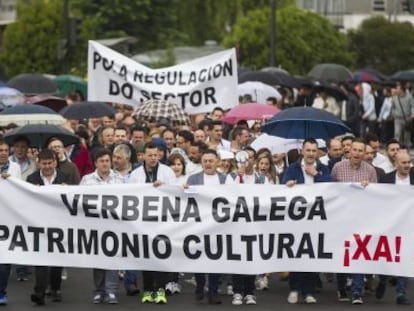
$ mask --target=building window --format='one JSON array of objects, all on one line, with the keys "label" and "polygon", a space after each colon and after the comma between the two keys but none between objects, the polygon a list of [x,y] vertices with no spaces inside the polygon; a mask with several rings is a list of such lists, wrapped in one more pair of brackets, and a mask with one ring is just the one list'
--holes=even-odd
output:
[{"label": "building window", "polygon": [[315,10],[316,9],[315,6],[315,1],[313,0],[302,0],[303,9],[311,10]]},{"label": "building window", "polygon": [[372,9],[373,11],[384,12],[386,9],[386,0],[373,0],[372,3]]}]

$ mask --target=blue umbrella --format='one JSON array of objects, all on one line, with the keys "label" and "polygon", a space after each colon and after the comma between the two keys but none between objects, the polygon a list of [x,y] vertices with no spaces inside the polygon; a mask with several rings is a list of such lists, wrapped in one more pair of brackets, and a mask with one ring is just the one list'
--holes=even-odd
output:
[{"label": "blue umbrella", "polygon": [[324,110],[310,107],[295,107],[286,109],[274,116],[266,123],[262,127],[262,132],[279,137],[300,139],[313,138],[329,139],[347,132],[351,132],[351,130],[336,117],[332,114]]}]

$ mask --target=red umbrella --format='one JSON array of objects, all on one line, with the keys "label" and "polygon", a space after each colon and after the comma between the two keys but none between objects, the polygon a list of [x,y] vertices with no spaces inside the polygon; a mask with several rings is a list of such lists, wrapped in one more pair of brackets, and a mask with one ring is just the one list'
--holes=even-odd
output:
[{"label": "red umbrella", "polygon": [[253,103],[249,103],[245,104],[241,104],[233,108],[227,113],[223,119],[223,122],[230,124],[235,124],[241,120],[259,120],[268,119],[280,112],[280,109],[276,107],[270,105]]},{"label": "red umbrella", "polygon": [[38,105],[47,107],[55,111],[55,112],[59,112],[62,109],[67,106],[67,103],[65,99],[59,97],[48,95],[38,95],[34,96],[31,96],[26,99],[26,103],[29,104]]}]

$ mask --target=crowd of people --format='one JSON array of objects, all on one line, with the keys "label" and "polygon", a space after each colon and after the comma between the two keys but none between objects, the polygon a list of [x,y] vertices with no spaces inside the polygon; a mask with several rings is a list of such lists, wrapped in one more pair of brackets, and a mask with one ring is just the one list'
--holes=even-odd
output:
[{"label": "crowd of people", "polygon": [[[193,185],[211,185],[244,183],[259,184],[286,184],[289,188],[299,184],[311,184],[321,182],[358,182],[365,186],[371,183],[391,183],[399,185],[414,184],[414,174],[409,153],[411,131],[405,124],[413,118],[414,104],[411,94],[400,84],[385,96],[380,110],[387,106],[387,115],[375,116],[375,101],[371,86],[362,82],[359,97],[352,89],[344,87],[349,99],[339,104],[321,91],[312,102],[314,106],[334,113],[350,127],[353,133],[326,141],[326,149],[321,149],[314,138],[305,138],[301,150],[294,149],[286,153],[273,154],[269,148],[253,149],[250,144],[260,135],[260,119],[249,122],[242,120],[232,126],[221,122],[225,112],[217,106],[209,113],[192,116],[192,126],[180,125],[167,118],[157,119],[136,119],[131,106],[118,104],[116,115],[86,120],[68,120],[66,127],[80,137],[80,144],[67,146],[57,136],[45,142],[42,150],[32,148],[29,140],[25,136],[17,137],[10,145],[0,137],[0,173],[3,178],[17,177],[35,185],[46,186],[51,184],[92,185],[131,183],[141,184],[148,183],[157,188],[165,184],[187,187]],[[221,300],[218,291],[220,282],[227,284],[227,293],[232,295],[232,305],[257,304],[255,291],[268,288],[268,275],[224,275],[195,273],[195,300],[200,302],[206,299],[209,304],[220,304]],[[179,273],[169,273],[158,271],[122,271],[123,284],[127,295],[141,295],[142,303],[167,303],[167,295],[181,292]],[[34,288],[30,300],[38,305],[45,305],[45,296],[50,295],[52,301],[62,301],[61,282],[66,273],[63,267],[35,266],[34,271]],[[319,273],[293,272],[288,275],[289,290],[287,301],[292,304],[298,303],[301,297],[306,304],[317,303],[317,291],[320,281]],[[92,303],[118,304],[120,271],[93,269],[93,283]],[[358,274],[336,274],[338,301],[350,301],[354,304],[362,304],[365,285],[373,276]],[[11,269],[11,264],[0,264],[0,305],[8,304],[7,287]],[[410,304],[407,295],[407,278],[397,277],[396,304]],[[27,281],[31,267],[14,266],[18,281]],[[386,276],[379,276],[379,282],[375,292],[378,299],[383,298],[387,281]],[[296,105],[309,105],[310,96],[304,88],[299,94]],[[394,135],[378,131],[385,130],[384,122],[394,122]],[[287,109],[282,103],[269,98],[269,103]],[[237,161],[239,152],[244,152],[245,162]],[[385,147],[385,155],[380,152],[381,142]]]}]

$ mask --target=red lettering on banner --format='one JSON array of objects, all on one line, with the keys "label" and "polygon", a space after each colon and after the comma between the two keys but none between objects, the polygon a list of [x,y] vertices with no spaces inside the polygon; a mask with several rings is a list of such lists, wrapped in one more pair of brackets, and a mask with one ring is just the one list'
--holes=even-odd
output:
[{"label": "red lettering on banner", "polygon": [[368,251],[367,246],[372,236],[373,235],[366,235],[364,239],[362,240],[359,234],[354,234],[354,238],[356,243],[357,243],[357,248],[353,256],[352,255],[352,260],[358,260],[360,256],[361,253],[366,260],[371,260],[370,255]]},{"label": "red lettering on banner", "polygon": [[[350,266],[350,260],[357,260],[378,261],[384,258],[386,262],[400,262],[401,236],[396,236],[394,246],[395,244],[395,254],[393,254],[390,246],[389,237],[383,235],[379,236],[377,241],[372,241],[373,236],[368,234],[369,235],[362,236],[359,234],[353,234],[355,245],[356,243],[356,248],[352,255],[351,246],[351,241],[348,240],[344,241],[344,251],[343,266],[347,267]],[[371,250],[375,248],[375,249],[371,255],[368,246],[371,246]]]},{"label": "red lettering on banner", "polygon": [[387,237],[385,236],[380,236],[379,239],[377,246],[374,253],[373,258],[374,261],[378,261],[381,257],[385,258],[387,262],[392,262],[391,250],[390,249]]}]

